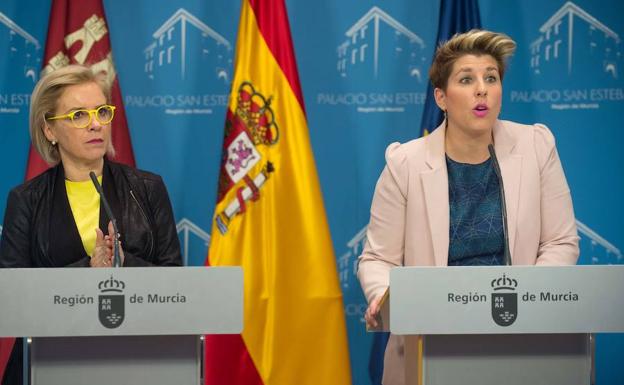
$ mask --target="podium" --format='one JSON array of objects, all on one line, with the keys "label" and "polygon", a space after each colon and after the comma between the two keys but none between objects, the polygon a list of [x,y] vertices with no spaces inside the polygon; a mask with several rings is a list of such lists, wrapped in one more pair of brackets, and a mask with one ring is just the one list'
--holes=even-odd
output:
[{"label": "podium", "polygon": [[405,267],[392,269],[390,273],[389,299],[382,308],[382,327],[404,338],[404,348],[406,384],[439,385],[465,384],[548,385],[588,385],[593,383],[593,356],[592,333],[624,332],[624,266],[566,266],[556,267],[516,266],[498,267]]},{"label": "podium", "polygon": [[243,270],[238,267],[153,267],[149,268],[116,268],[85,269],[71,268],[37,269],[0,269],[0,304],[3,314],[0,318],[0,336],[32,336],[30,352],[30,380],[33,385],[108,384],[149,385],[200,384],[203,352],[201,348],[201,336],[205,334],[238,334],[242,332],[243,308]]}]

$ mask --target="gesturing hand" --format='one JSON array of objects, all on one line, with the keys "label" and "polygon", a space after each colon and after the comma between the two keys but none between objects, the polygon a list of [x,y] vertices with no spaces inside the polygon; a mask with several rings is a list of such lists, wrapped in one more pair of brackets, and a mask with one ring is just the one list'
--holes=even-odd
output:
[{"label": "gesturing hand", "polygon": [[[108,228],[108,235],[105,236],[105,241],[107,242],[107,246],[109,246],[112,254],[114,250],[113,238],[113,234],[115,234],[114,228],[112,222],[113,221],[109,221]],[[123,250],[121,243],[119,240],[120,267],[121,266],[123,266],[125,258]],[[117,237],[120,237],[119,233]]]},{"label": "gesturing hand", "polygon": [[[113,247],[114,247],[112,234],[114,234],[114,229],[112,224],[109,220],[108,229],[108,235],[104,235],[102,231],[98,228],[95,229],[96,233],[96,242],[93,254],[90,263],[91,267],[112,267],[113,263]],[[125,257],[120,241],[119,252],[120,252],[121,264],[123,266]]]},{"label": "gesturing hand", "polygon": [[109,236],[105,237],[102,231],[98,228],[96,228],[96,241],[95,246],[90,262],[91,267],[112,267],[112,257],[113,253],[112,248],[112,243],[109,238]]}]

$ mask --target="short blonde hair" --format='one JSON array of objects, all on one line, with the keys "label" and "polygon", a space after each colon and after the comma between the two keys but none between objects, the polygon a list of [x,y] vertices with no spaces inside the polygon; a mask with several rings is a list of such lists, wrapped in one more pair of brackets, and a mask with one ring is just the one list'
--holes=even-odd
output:
[{"label": "short blonde hair", "polygon": [[[36,85],[31,96],[30,104],[29,127],[32,145],[46,162],[51,165],[57,165],[60,161],[60,154],[57,146],[51,144],[46,137],[43,130],[46,123],[46,118],[55,115],[58,105],[58,101],[66,88],[70,86],[93,82],[99,86],[109,104],[111,100],[111,86],[107,82],[105,77],[94,73],[90,68],[79,65],[69,65],[53,71],[42,77]],[[107,150],[108,156],[114,156],[114,149],[112,143]]]},{"label": "short blonde hair", "polygon": [[515,52],[516,44],[509,36],[501,33],[497,33],[485,30],[474,29],[462,34],[456,34],[449,40],[439,46],[436,51],[432,65],[429,72],[429,76],[432,84],[435,88],[446,89],[454,64],[460,57],[471,54],[476,56],[489,55],[493,57],[497,63],[500,76],[502,81],[505,72],[508,58]]}]

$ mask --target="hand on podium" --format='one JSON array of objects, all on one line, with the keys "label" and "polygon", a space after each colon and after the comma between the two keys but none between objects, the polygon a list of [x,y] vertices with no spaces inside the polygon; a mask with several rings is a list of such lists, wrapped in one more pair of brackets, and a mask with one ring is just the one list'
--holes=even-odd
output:
[{"label": "hand on podium", "polygon": [[389,294],[389,290],[386,290],[383,294],[373,299],[370,303],[366,311],[364,316],[366,323],[366,327],[367,331],[382,331],[384,328],[382,314],[382,307],[386,318],[388,310],[386,306]]},{"label": "hand on podium", "polygon": [[372,300],[367,309],[364,316],[366,323],[367,329],[373,329],[378,327],[379,323],[379,318],[380,303],[383,296],[378,296]]}]

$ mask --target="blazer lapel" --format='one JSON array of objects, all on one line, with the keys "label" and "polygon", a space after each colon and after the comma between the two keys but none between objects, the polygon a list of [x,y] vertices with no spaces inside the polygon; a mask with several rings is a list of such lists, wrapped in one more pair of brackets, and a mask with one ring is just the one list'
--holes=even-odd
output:
[{"label": "blazer lapel", "polygon": [[421,177],[426,205],[429,227],[433,245],[434,255],[436,266],[446,266],[448,262],[449,234],[449,224],[450,218],[449,209],[448,186],[448,176],[446,166],[444,144],[445,132],[444,123],[431,134],[427,137],[426,152],[426,162],[430,169],[421,173]]},{"label": "blazer lapel", "polygon": [[513,262],[517,225],[519,200],[520,196],[521,171],[522,165],[522,155],[512,153],[515,146],[515,142],[506,129],[503,122],[497,121],[494,128],[494,138],[496,154],[500,166],[505,194],[505,201],[507,212],[508,233],[510,254]]},{"label": "blazer lapel", "polygon": [[[118,182],[112,172],[109,162],[105,160],[103,171],[102,186],[103,192],[109,204],[114,217],[117,221],[117,225],[119,234],[125,234],[124,229],[124,225],[122,221],[123,216],[122,209],[121,200],[118,194],[118,189],[115,187],[123,185]],[[100,216],[99,225],[104,234],[108,234],[108,224],[111,219],[108,215],[102,202],[100,202]]]},{"label": "blazer lapel", "polygon": [[68,198],[65,183],[65,178],[62,165],[58,165],[58,170],[54,181],[52,202],[50,211],[49,230],[49,236],[50,244],[48,249],[49,263],[46,267],[63,267],[76,262],[88,256],[84,248],[71,208]]}]

